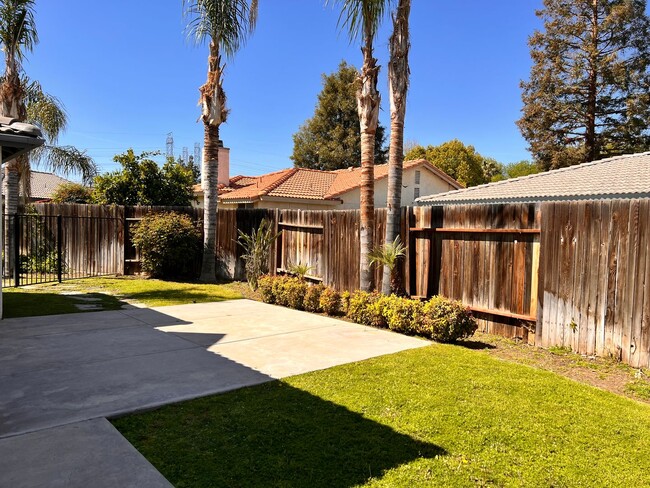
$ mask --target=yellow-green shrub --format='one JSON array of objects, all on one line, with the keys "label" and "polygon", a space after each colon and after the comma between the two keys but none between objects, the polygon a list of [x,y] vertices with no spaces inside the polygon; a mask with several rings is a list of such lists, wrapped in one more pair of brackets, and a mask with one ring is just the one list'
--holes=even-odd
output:
[{"label": "yellow-green shrub", "polygon": [[325,286],[321,284],[317,284],[308,287],[306,292],[304,296],[304,309],[309,312],[319,313],[323,311],[320,304],[321,295],[325,289]]},{"label": "yellow-green shrub", "polygon": [[322,292],[320,298],[320,306],[323,312],[327,314],[332,316],[337,315],[341,312],[341,295],[337,291],[332,288],[326,287]]},{"label": "yellow-green shrub", "polygon": [[260,293],[262,300],[266,303],[272,304],[276,303],[274,288],[274,286],[277,277],[266,275],[259,278],[258,283],[258,290]]},{"label": "yellow-green shrub", "polygon": [[478,325],[468,309],[460,302],[451,300],[441,296],[435,296],[423,306],[422,317],[417,326],[417,333],[418,333],[439,342],[450,343],[472,336],[477,329]]},{"label": "yellow-green shrub", "polygon": [[383,314],[388,328],[396,332],[411,334],[416,332],[416,327],[421,319],[423,304],[419,301],[400,297],[392,295],[386,298],[386,302],[383,308]]}]

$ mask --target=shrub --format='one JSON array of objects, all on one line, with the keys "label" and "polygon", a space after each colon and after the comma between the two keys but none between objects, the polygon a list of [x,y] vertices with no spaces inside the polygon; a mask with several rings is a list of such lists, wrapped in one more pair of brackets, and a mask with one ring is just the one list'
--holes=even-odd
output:
[{"label": "shrub", "polygon": [[423,306],[422,318],[418,323],[417,333],[428,337],[438,342],[451,343],[472,336],[478,327],[476,322],[467,308],[462,305],[459,301],[453,301],[441,296],[435,296]]},{"label": "shrub", "polygon": [[244,260],[247,280],[250,286],[253,290],[257,290],[259,277],[269,272],[269,256],[271,247],[274,241],[278,238],[279,234],[274,233],[273,227],[270,221],[266,219],[262,219],[258,228],[253,230],[250,235],[239,230],[238,244],[243,248],[244,252],[242,256]]},{"label": "shrub", "polygon": [[274,284],[277,278],[272,276],[266,275],[259,278],[258,283],[258,289],[260,293],[262,300],[266,303],[272,304],[276,303],[274,288]]},{"label": "shrub", "polygon": [[309,286],[304,297],[304,309],[309,312],[319,313],[323,311],[320,304],[320,299],[322,294],[325,289],[325,286],[321,284],[316,284],[318,285]]},{"label": "shrub", "polygon": [[286,293],[287,283],[290,278],[285,276],[277,276],[273,278],[271,290],[274,299],[276,304],[283,306],[289,306]]},{"label": "shrub", "polygon": [[52,203],[67,203],[86,204],[92,201],[92,190],[82,184],[71,182],[60,184],[55,190],[52,195]]},{"label": "shrub", "polygon": [[391,295],[387,300],[383,310],[383,314],[387,324],[388,328],[396,332],[411,334],[416,332],[416,328],[421,319],[422,311],[423,307],[422,303],[418,301]]},{"label": "shrub", "polygon": [[166,212],[157,214],[150,214],[142,219],[133,232],[133,243],[140,252],[142,269],[151,276],[165,278],[188,277],[192,273],[196,259],[201,248],[201,235],[189,216],[172,212]]},{"label": "shrub", "polygon": [[352,320],[357,323],[364,325],[380,327],[385,327],[386,323],[382,313],[384,307],[386,302],[384,296],[377,293],[370,293],[362,291],[356,291],[350,297],[347,316]]},{"label": "shrub", "polygon": [[298,278],[290,278],[285,281],[284,289],[286,296],[286,302],[289,307],[299,310],[303,310],[304,306],[305,296],[307,292],[308,286],[304,281]]},{"label": "shrub", "polygon": [[340,298],[340,310],[342,314],[347,316],[349,311],[350,302],[351,296],[350,292],[346,291],[345,291],[341,293]]},{"label": "shrub", "polygon": [[341,295],[337,291],[332,288],[326,287],[322,292],[320,298],[320,306],[323,312],[331,316],[339,314],[341,310]]}]

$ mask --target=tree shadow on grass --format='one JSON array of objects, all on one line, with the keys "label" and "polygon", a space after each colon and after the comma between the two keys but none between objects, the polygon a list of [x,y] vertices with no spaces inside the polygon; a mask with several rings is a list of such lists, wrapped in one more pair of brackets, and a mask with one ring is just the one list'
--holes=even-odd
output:
[{"label": "tree shadow on grass", "polygon": [[457,341],[454,345],[460,346],[472,350],[489,350],[496,349],[496,346],[482,341],[469,339],[467,340]]},{"label": "tree shadow on grass", "polygon": [[281,382],[277,381],[242,390],[174,405],[146,414],[116,420],[115,425],[162,473],[173,485],[199,487],[230,486],[262,487],[279,486],[345,488],[365,483],[371,478],[381,478],[386,471],[421,458],[430,458],[447,453],[442,447],[417,440],[341,406]]},{"label": "tree shadow on grass", "polygon": [[241,296],[233,292],[221,294],[213,292],[209,292],[197,291],[200,290],[191,288],[186,290],[155,290],[139,292],[130,292],[124,295],[131,299],[143,302],[152,301],[156,301],[169,302],[170,304],[187,303],[195,303],[216,302],[241,298]]},{"label": "tree shadow on grass", "polygon": [[[98,311],[118,310],[125,304],[114,296],[100,293],[87,294],[83,296],[97,299],[97,301],[85,302],[75,300],[73,296],[56,293],[48,293],[39,291],[11,290],[4,289],[3,294],[3,318],[10,318],[51,315]],[[75,305],[96,305],[98,309],[82,310]]]}]

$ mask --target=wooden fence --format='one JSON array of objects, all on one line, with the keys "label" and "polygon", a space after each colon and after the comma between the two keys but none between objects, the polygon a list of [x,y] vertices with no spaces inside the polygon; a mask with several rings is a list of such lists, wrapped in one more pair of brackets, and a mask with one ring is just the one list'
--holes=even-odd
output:
[{"label": "wooden fence", "polygon": [[[401,269],[407,294],[424,299],[438,293],[462,301],[473,310],[483,330],[545,346],[566,346],[579,353],[614,356],[634,366],[650,367],[650,199],[499,205],[485,205],[403,208],[401,236],[409,248]],[[355,290],[359,281],[359,211],[219,210],[217,233],[217,258],[219,274],[224,278],[243,279],[242,249],[236,243],[239,230],[248,233],[267,217],[281,234],[270,256],[270,267],[273,273],[287,270],[293,262],[310,266],[309,278],[341,290]],[[129,239],[129,227],[147,213],[172,209],[168,207],[150,208],[108,207],[37,204],[38,213],[118,218],[124,221],[122,228],[101,230],[71,229],[68,241],[80,264],[92,261],[93,249],[112,245],[117,256],[115,273],[133,272],[139,258]],[[385,231],[386,211],[380,208],[376,213],[375,245],[381,244]],[[195,208],[177,208],[197,220],[202,216]],[[381,283],[381,269],[375,269],[375,283]]]}]

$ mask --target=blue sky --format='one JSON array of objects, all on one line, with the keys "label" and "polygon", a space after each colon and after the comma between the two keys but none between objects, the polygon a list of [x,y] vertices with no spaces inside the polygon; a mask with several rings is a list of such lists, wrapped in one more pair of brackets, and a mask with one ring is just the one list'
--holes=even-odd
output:
[{"label": "blue sky", "polygon": [[[132,147],[136,150],[164,150],[166,133],[174,133],[176,155],[187,145],[191,155],[195,142],[202,142],[203,130],[198,122],[198,88],[205,79],[207,49],[186,40],[180,0],[114,0],[110,2],[89,2],[85,0],[37,1],[37,25],[41,41],[23,65],[27,73],[64,102],[70,118],[69,129],[59,142],[88,150],[103,171],[116,169],[111,157]],[[527,38],[540,24],[534,14],[542,0],[454,1],[415,0],[412,11],[411,87],[407,106],[406,139],[425,144],[438,144],[454,137],[474,146],[483,154],[507,163],[527,158],[526,144],[515,125],[521,110],[519,81],[528,77],[530,65]],[[248,43],[227,66],[225,84],[231,114],[221,133],[226,146],[231,147],[231,174],[257,174],[291,166],[292,134],[312,115],[321,83],[321,74],[335,71],[341,59],[360,67],[361,50],[337,29],[338,12],[320,0],[261,0],[258,28]],[[380,84],[383,99],[380,120],[387,127],[389,121],[386,70],[390,22],[385,22],[375,47],[381,65]]]}]

